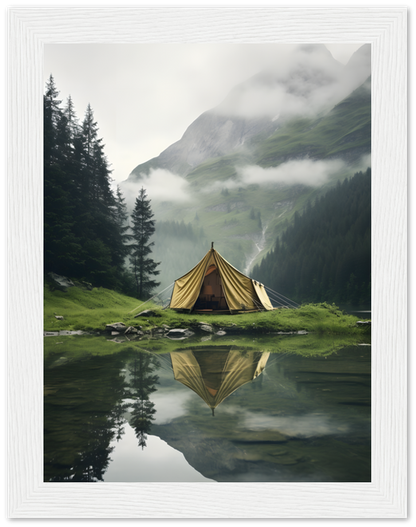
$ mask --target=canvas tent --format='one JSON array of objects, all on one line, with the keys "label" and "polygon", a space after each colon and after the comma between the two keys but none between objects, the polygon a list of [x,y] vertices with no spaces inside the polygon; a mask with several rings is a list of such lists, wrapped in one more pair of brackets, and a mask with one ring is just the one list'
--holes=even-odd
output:
[{"label": "canvas tent", "polygon": [[201,261],[185,275],[175,281],[169,308],[185,312],[198,311],[225,311],[233,313],[248,311],[273,310],[272,305],[263,284],[249,278],[235,268],[229,263],[212,247]]},{"label": "canvas tent", "polygon": [[271,353],[267,352],[263,353],[258,351],[241,351],[230,346],[225,346],[220,348],[194,348],[176,352],[170,354],[175,379],[191,389],[200,396],[211,409],[214,416],[214,410],[223,400],[234,392],[240,387],[258,377],[264,369]]}]

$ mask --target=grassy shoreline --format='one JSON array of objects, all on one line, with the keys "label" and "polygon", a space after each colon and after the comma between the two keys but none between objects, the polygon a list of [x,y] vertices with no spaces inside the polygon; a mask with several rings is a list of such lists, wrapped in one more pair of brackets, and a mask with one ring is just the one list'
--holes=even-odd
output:
[{"label": "grassy shoreline", "polygon": [[[168,309],[163,309],[152,302],[144,302],[104,288],[95,288],[71,287],[64,291],[52,288],[46,283],[44,290],[44,332],[69,331],[104,332],[107,324],[120,322],[147,332],[165,326],[172,328],[195,328],[204,321],[215,328],[223,330],[266,334],[271,333],[304,331],[321,335],[344,335],[349,334],[362,335],[364,330],[356,325],[358,318],[344,313],[337,306],[324,303],[303,305],[297,309],[280,309],[269,312],[248,313],[237,315],[210,315],[180,314]],[[157,316],[134,317],[143,310],[153,310]]]}]

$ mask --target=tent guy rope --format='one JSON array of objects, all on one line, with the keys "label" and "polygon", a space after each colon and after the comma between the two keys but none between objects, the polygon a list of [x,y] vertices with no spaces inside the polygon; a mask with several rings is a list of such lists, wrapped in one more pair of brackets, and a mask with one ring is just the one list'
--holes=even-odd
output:
[{"label": "tent guy rope", "polygon": [[142,306],[154,299],[167,290],[172,287],[173,287],[174,283],[172,283],[163,290],[159,292],[155,295],[146,301],[142,303],[127,314],[130,314],[134,312]]}]

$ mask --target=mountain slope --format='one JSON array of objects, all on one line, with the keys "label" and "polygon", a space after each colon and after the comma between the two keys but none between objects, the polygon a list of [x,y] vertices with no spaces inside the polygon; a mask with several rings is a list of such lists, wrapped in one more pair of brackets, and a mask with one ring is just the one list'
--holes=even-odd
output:
[{"label": "mountain slope", "polygon": [[[338,181],[368,167],[371,148],[371,103],[370,46],[366,44],[357,51],[345,67],[330,57],[326,48],[302,47],[295,63],[260,73],[234,89],[217,108],[204,113],[189,126],[181,140],[169,147],[157,157],[136,167],[122,186],[124,192],[133,195],[142,185],[148,189],[156,221],[182,221],[204,231],[208,250],[211,240],[228,261],[246,273],[271,249],[278,234],[282,232],[293,219],[295,213],[303,211],[307,203],[326,193]],[[167,259],[182,258],[179,243],[177,254],[173,254],[170,247]],[[163,247],[158,247],[158,259],[164,260]],[[197,263],[201,249],[197,250],[194,258]]]},{"label": "mountain slope", "polygon": [[364,83],[323,117],[315,119],[306,119],[302,118],[292,121],[259,144],[256,154],[256,162],[262,166],[273,166],[286,160],[301,157],[309,157],[319,159],[338,157],[349,161],[356,161],[361,155],[370,153],[371,149],[371,80],[369,77]]},{"label": "mountain slope", "polygon": [[257,142],[268,137],[290,119],[304,117],[313,118],[318,114],[329,110],[365,81],[370,76],[369,45],[362,46],[353,56],[347,65],[343,66],[337,62],[323,45],[300,46],[289,64],[277,62],[274,68],[263,71],[234,88],[219,106],[202,114],[188,128],[181,139],[166,149],[157,157],[134,168],[128,179],[132,181],[139,179],[144,175],[148,175],[150,170],[158,168],[167,169],[176,174],[184,176],[206,160],[235,152],[250,151],[251,140],[257,137]]}]

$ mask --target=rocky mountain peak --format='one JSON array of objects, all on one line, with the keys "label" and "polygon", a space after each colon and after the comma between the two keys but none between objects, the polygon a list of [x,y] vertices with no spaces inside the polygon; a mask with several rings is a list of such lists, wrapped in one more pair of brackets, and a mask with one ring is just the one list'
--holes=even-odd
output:
[{"label": "rocky mountain peak", "polygon": [[237,86],[227,95],[221,104],[198,117],[186,130],[181,139],[167,148],[156,158],[134,169],[128,178],[135,180],[148,173],[150,168],[163,168],[181,176],[185,176],[198,165],[209,159],[245,150],[253,138],[267,138],[279,128],[283,122],[292,117],[313,117],[320,113],[328,111],[364,82],[370,74],[370,61],[371,49],[370,45],[361,46],[345,67],[337,61],[323,44],[300,45],[290,56],[290,60],[286,57]]}]

